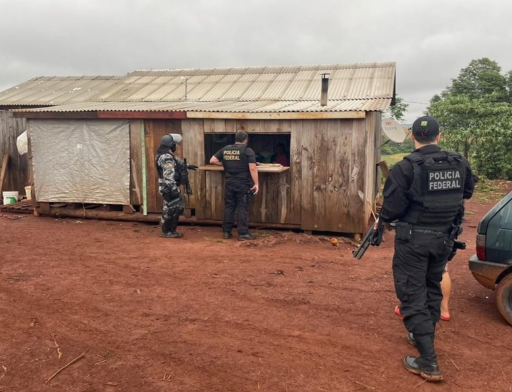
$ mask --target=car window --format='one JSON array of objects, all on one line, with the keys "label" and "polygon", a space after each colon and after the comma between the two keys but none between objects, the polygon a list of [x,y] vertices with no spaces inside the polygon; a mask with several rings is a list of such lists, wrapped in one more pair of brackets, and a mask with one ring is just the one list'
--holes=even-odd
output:
[{"label": "car window", "polygon": [[489,220],[486,237],[486,252],[488,261],[497,262],[512,263],[512,199]]}]

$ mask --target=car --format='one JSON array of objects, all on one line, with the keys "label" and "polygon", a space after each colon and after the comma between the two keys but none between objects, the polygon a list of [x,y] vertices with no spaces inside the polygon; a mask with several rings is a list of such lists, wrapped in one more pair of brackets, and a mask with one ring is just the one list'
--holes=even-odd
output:
[{"label": "car", "polygon": [[497,203],[481,220],[478,225],[476,243],[476,254],[471,257],[469,261],[469,269],[477,281],[485,287],[496,291],[496,302],[499,311],[506,321],[512,325],[512,192],[510,192]]}]

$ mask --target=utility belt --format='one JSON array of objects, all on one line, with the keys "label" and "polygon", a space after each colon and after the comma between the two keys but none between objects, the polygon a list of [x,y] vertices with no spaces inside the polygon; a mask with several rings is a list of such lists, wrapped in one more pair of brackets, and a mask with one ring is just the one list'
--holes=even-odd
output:
[{"label": "utility belt", "polygon": [[424,226],[414,225],[410,223],[404,222],[396,222],[395,226],[396,232],[396,239],[404,242],[408,242],[413,236],[413,233],[419,233],[430,234],[434,235],[438,237],[443,237],[452,238],[456,226],[444,227]]}]

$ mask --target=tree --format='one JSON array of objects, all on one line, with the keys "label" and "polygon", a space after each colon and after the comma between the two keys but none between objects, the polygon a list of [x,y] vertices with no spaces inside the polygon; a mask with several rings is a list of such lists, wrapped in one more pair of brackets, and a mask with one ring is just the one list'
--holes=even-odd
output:
[{"label": "tree", "polygon": [[396,96],[395,101],[395,105],[389,107],[387,111],[386,110],[386,115],[394,119],[399,122],[405,120],[405,114],[409,105],[409,104],[405,103],[403,99],[400,97]]},{"label": "tree", "polygon": [[[385,142],[381,147],[381,155],[393,155],[399,153],[411,152],[415,148],[411,140],[407,138],[400,144],[391,141],[384,135]],[[395,105],[391,106],[387,109],[385,113],[385,117],[390,117],[394,119],[399,122],[403,122],[405,119],[405,114],[409,105],[400,97],[396,96],[395,101]]]},{"label": "tree", "polygon": [[428,112],[440,121],[442,128],[443,139],[442,143],[448,148],[461,153],[469,159],[477,172],[491,179],[501,178],[506,179],[512,179],[512,72],[508,72],[505,76],[501,75],[501,69],[496,62],[486,59],[472,60],[468,67],[462,69],[458,77],[452,81],[452,85],[439,95],[435,95],[430,101]]}]

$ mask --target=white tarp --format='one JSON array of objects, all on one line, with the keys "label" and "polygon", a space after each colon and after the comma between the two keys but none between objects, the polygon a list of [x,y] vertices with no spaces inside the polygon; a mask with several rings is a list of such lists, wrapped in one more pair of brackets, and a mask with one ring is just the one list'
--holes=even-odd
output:
[{"label": "white tarp", "polygon": [[17,144],[17,149],[19,154],[22,155],[28,152],[28,144],[27,131],[25,130],[22,134],[17,137],[16,146]]},{"label": "white tarp", "polygon": [[130,201],[130,145],[128,121],[110,120],[29,120],[29,128],[33,161],[33,178],[37,202],[67,202],[129,205]]}]

